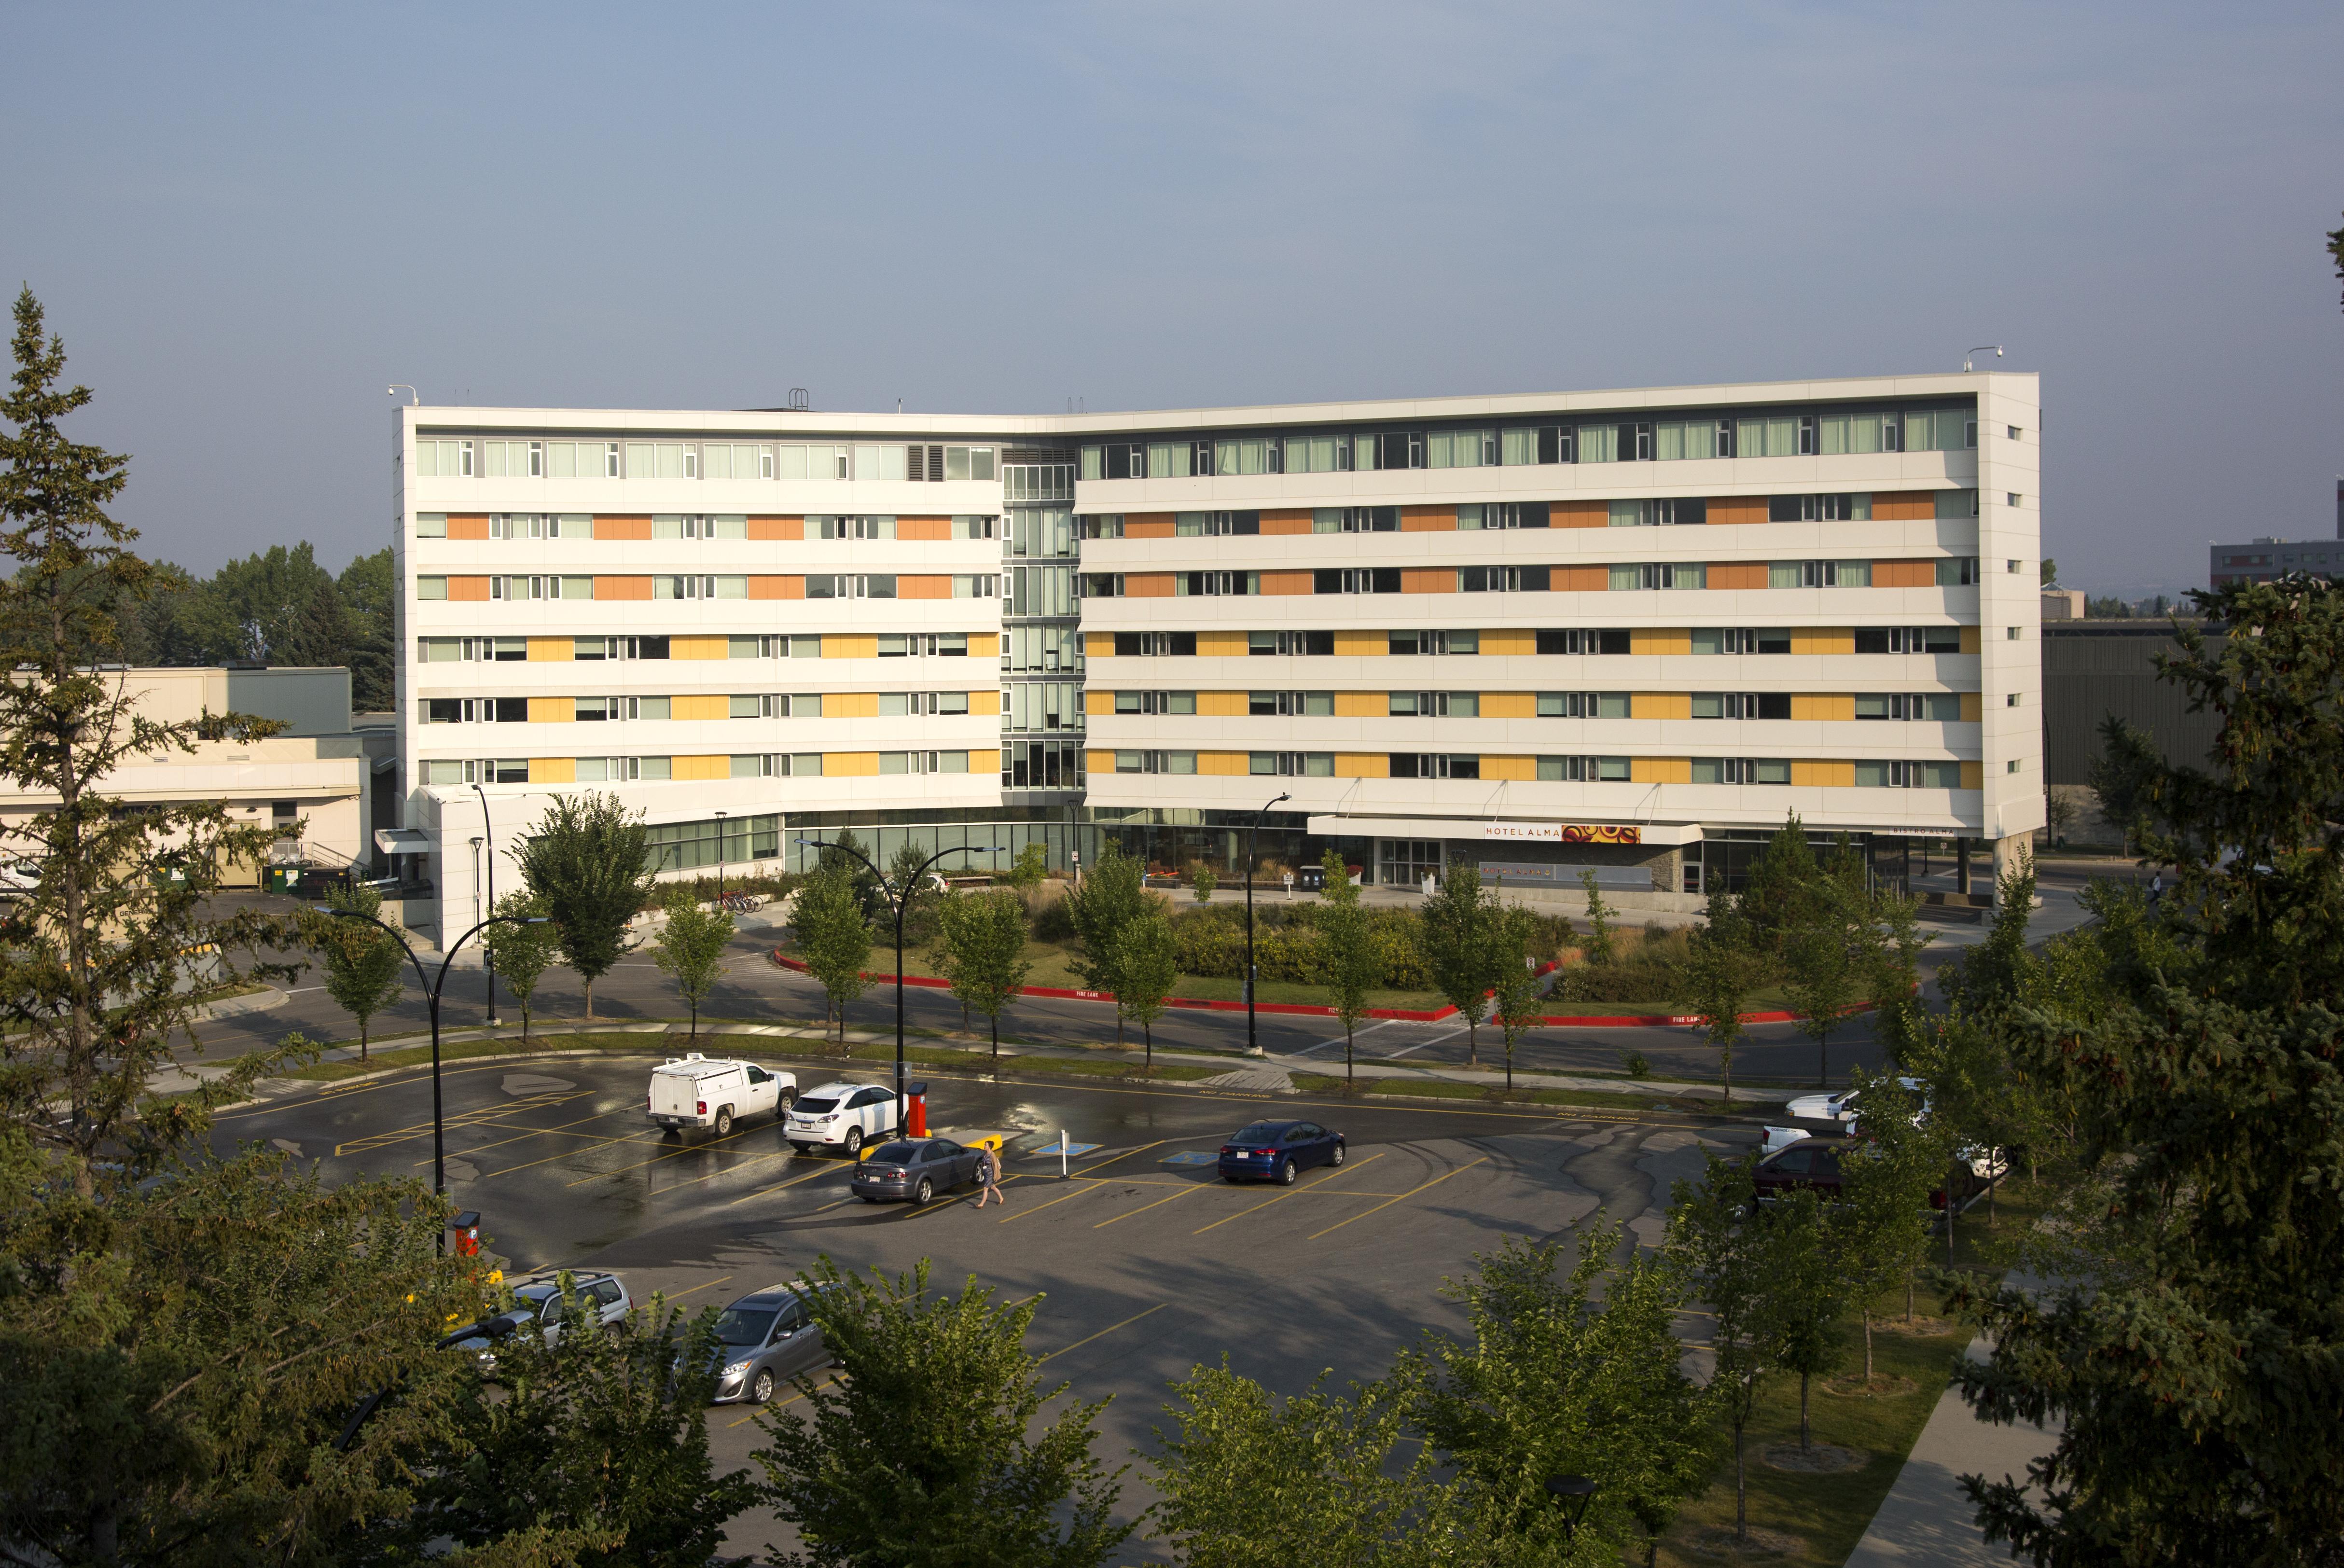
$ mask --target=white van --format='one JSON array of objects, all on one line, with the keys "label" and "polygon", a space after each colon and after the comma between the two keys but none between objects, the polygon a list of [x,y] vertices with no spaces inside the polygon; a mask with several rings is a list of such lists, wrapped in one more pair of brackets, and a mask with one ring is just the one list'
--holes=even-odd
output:
[{"label": "white van", "polygon": [[773,1072],[747,1061],[708,1058],[697,1052],[672,1059],[653,1069],[647,1096],[647,1117],[672,1136],[688,1127],[712,1128],[719,1138],[728,1136],[736,1118],[769,1112],[783,1118],[797,1098],[793,1074]]}]

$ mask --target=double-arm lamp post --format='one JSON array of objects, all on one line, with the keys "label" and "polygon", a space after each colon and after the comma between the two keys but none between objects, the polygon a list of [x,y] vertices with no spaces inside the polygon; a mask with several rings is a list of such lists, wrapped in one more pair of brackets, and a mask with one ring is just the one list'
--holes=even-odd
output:
[{"label": "double-arm lamp post", "polygon": [[455,954],[464,943],[489,926],[498,924],[544,924],[545,917],[490,916],[475,925],[450,946],[435,977],[427,975],[414,950],[399,929],[376,917],[355,910],[333,908],[321,905],[311,906],[318,913],[337,918],[360,921],[376,926],[395,939],[405,952],[426,995],[430,1027],[433,1113],[433,1189],[436,1196],[445,1192],[444,1151],[440,1042],[440,995]]},{"label": "double-arm lamp post", "polygon": [[965,853],[1005,853],[1002,846],[958,846],[939,851],[922,864],[901,890],[891,890],[886,877],[869,858],[854,848],[829,841],[798,838],[796,844],[826,851],[835,850],[854,857],[870,870],[882,892],[889,897],[894,918],[895,986],[895,1043],[894,1080],[896,1135],[902,1135],[904,1124],[905,1061],[904,983],[904,921],[909,901],[932,866],[949,855]]}]

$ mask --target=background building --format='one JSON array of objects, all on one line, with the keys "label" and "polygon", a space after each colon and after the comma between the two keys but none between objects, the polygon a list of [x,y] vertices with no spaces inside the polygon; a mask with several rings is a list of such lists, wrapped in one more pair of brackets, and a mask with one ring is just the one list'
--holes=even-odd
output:
[{"label": "background building", "polygon": [[1595,866],[1631,905],[1693,907],[1794,810],[1815,834],[1852,833],[1890,875],[1913,835],[2006,841],[2042,825],[2036,383],[2031,375],[1970,375],[1038,418],[405,408],[399,421],[399,721],[409,785],[399,847],[444,910],[473,907],[472,836],[500,851],[561,788],[611,788],[645,813],[671,872],[803,856],[796,837],[850,824],[869,842],[979,845],[968,865],[998,865],[1035,838],[1062,865],[1112,835],[1164,869],[1239,865],[1260,808],[1262,859],[1293,868],[1334,845],[1376,882],[1408,885],[1470,866],[1523,890]]}]

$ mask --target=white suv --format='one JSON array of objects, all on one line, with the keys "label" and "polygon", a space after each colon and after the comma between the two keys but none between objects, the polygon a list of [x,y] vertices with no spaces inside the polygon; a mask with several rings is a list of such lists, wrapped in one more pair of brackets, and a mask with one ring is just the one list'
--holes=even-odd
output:
[{"label": "white suv", "polygon": [[772,1072],[752,1062],[711,1058],[693,1053],[668,1061],[652,1070],[646,1102],[647,1118],[672,1137],[687,1127],[712,1128],[719,1138],[728,1136],[736,1118],[764,1112],[785,1113],[797,1098],[793,1074]]},{"label": "white suv", "polygon": [[889,1087],[835,1081],[807,1090],[796,1102],[784,1122],[784,1134],[799,1154],[818,1148],[842,1150],[850,1156],[858,1156],[865,1141],[891,1133],[898,1124],[894,1094]]}]

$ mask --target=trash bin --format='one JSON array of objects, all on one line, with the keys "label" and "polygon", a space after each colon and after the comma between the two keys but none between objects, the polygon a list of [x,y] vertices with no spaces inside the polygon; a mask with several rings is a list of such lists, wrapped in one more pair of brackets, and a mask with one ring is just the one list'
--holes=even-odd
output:
[{"label": "trash bin", "polygon": [[924,1138],[928,1136],[925,1098],[928,1086],[924,1081],[909,1083],[906,1087],[907,1105],[906,1135],[913,1138]]},{"label": "trash bin", "polygon": [[1301,890],[1307,892],[1322,892],[1324,888],[1324,867],[1319,865],[1305,865],[1298,869],[1298,885]]},{"label": "trash bin", "polygon": [[290,893],[295,892],[301,867],[288,865],[270,865],[265,869],[265,890],[271,893]]},{"label": "trash bin", "polygon": [[455,1235],[454,1250],[458,1257],[477,1257],[480,1251],[480,1216],[479,1211],[466,1210],[455,1214],[449,1222],[449,1228]]}]

